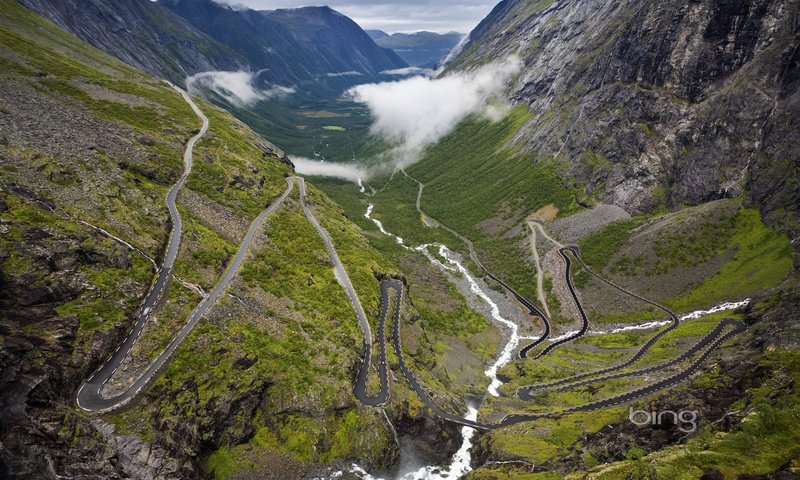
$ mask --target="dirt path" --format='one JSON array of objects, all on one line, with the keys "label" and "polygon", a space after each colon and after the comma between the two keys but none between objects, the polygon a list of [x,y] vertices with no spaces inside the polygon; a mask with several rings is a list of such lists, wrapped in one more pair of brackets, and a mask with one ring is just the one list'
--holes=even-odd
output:
[{"label": "dirt path", "polygon": [[531,231],[531,235],[530,239],[531,245],[531,249],[535,263],[537,279],[537,295],[546,315],[551,319],[551,314],[547,302],[543,284],[544,280],[544,273],[542,269],[539,254],[537,248],[537,240],[536,227],[534,222],[529,221],[528,225]]}]

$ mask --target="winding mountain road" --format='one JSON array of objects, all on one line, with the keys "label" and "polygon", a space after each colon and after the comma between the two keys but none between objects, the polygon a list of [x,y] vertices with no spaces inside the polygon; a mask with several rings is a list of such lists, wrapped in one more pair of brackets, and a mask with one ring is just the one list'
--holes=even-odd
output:
[{"label": "winding mountain road", "polygon": [[[339,257],[329,234],[321,225],[314,216],[307,202],[305,181],[300,177],[290,177],[300,185],[300,202],[305,215],[315,228],[323,241],[333,264],[335,277],[344,289],[353,308],[362,331],[364,338],[364,359],[360,368],[354,388],[354,394],[358,400],[367,405],[374,406],[384,405],[389,397],[389,387],[386,366],[386,353],[385,342],[380,341],[380,358],[379,373],[381,388],[379,393],[375,396],[370,396],[367,392],[366,384],[371,366],[372,348],[372,336],[370,324],[353,285],[346,270]],[[389,300],[383,295],[382,303],[384,309],[383,316]],[[379,334],[381,339],[385,338],[382,322]]]},{"label": "winding mountain road", "polygon": [[[405,363],[400,334],[401,319],[399,314],[403,295],[403,284],[396,280],[386,280],[381,283],[382,293],[391,288],[396,291],[393,322],[392,339],[400,370],[419,399],[436,415],[448,421],[464,426],[485,430],[497,429],[524,422],[556,417],[575,412],[596,410],[614,406],[648,396],[662,390],[669,388],[689,379],[700,367],[707,358],[723,343],[734,336],[745,331],[747,327],[740,321],[729,319],[723,320],[720,324],[693,347],[669,363],[646,368],[631,372],[624,372],[605,377],[597,381],[663,371],[670,367],[685,362],[700,352],[697,358],[680,371],[664,379],[635,390],[586,404],[552,412],[532,414],[510,414],[497,423],[489,423],[471,420],[446,412],[436,404]],[[536,400],[534,395],[524,387],[518,391],[520,399],[528,401]],[[383,309],[379,320],[382,330],[387,320],[387,309]],[[624,366],[617,366],[607,370],[621,370]],[[722,333],[732,327],[726,334]],[[584,383],[592,383],[595,379]]]},{"label": "winding mountain road", "polygon": [[[532,358],[537,359],[542,356],[546,355],[559,346],[576,340],[583,336],[588,332],[589,326],[589,319],[578,296],[572,280],[571,271],[571,261],[569,257],[566,253],[569,252],[575,253],[575,250],[565,247],[558,250],[559,254],[564,261],[566,266],[565,273],[565,280],[571,295],[579,311],[581,318],[581,327],[579,331],[565,338],[553,342]],[[534,343],[522,349],[519,354],[522,359],[527,358],[528,354],[536,345]]]},{"label": "winding mountain road", "polygon": [[530,244],[536,270],[537,280],[537,294],[539,298],[539,301],[545,313],[548,317],[552,317],[548,307],[546,296],[544,290],[544,273],[541,264],[540,256],[537,247],[536,223],[529,221],[528,225],[531,231]]},{"label": "winding mountain road", "polygon": [[104,401],[98,392],[105,383],[113,374],[129,353],[142,331],[151,311],[153,310],[167,286],[179,251],[182,235],[182,219],[176,204],[178,194],[184,185],[192,169],[193,159],[192,153],[194,145],[207,131],[209,127],[208,119],[191,99],[186,92],[174,87],[203,122],[200,131],[188,141],[184,154],[184,171],[179,179],[168,192],[166,199],[170,217],[171,230],[162,265],[156,279],[144,301],[137,321],[122,345],[120,345],[110,359],[97,371],[90,378],[80,389],[77,396],[77,403],[83,409],[93,411],[104,411],[123,404],[130,400],[131,395],[122,394],[116,401]]},{"label": "winding mountain road", "polygon": [[[746,326],[737,320],[725,319],[692,347],[669,362],[633,370],[626,370],[639,361],[654,344],[666,334],[678,327],[679,319],[676,314],[666,307],[627,290],[604,278],[589,268],[583,260],[577,247],[565,246],[550,237],[541,225],[536,222],[527,222],[533,235],[539,230],[543,236],[556,245],[566,266],[564,274],[570,293],[580,312],[582,323],[580,331],[568,337],[550,344],[533,358],[538,358],[549,353],[560,345],[577,339],[585,335],[589,327],[589,320],[572,280],[572,255],[588,273],[616,289],[662,310],[670,316],[672,323],[652,337],[632,356],[626,362],[606,368],[573,376],[548,383],[522,387],[516,392],[519,399],[532,402],[544,390],[564,391],[607,380],[663,372],[675,366],[688,361],[699,353],[697,357],[677,373],[638,389],[608,398],[554,412],[534,414],[509,414],[499,423],[488,423],[470,420],[444,411],[436,404],[405,363],[400,336],[400,312],[403,295],[403,284],[396,280],[385,280],[380,284],[384,303],[379,321],[381,333],[385,330],[388,313],[385,303],[387,289],[395,289],[395,300],[392,339],[400,370],[420,400],[436,415],[450,422],[469,427],[486,430],[501,428],[514,424],[581,411],[588,411],[606,408],[632,401],[671,387],[689,379],[710,355],[727,340],[746,330]],[[472,260],[491,278],[500,284],[510,292],[535,315],[540,316],[545,322],[545,335],[520,351],[520,357],[525,358],[530,350],[545,341],[551,332],[548,317],[538,308],[486,269],[478,258],[474,246],[470,240],[424,213],[421,208],[421,198],[424,185],[403,171],[406,176],[418,184],[417,209],[426,225],[440,226],[463,241],[467,246]],[[534,238],[531,247],[536,248]],[[379,341],[385,341],[382,334]]]},{"label": "winding mountain road", "polygon": [[253,221],[234,258],[228,265],[225,272],[214,288],[195,308],[188,317],[185,325],[165,349],[125,391],[112,397],[103,397],[101,390],[126,358],[138,339],[152,311],[157,304],[169,281],[180,247],[182,235],[182,222],[176,203],[178,194],[191,171],[193,148],[197,141],[207,132],[209,123],[207,118],[186,93],[176,88],[202,121],[203,125],[198,134],[191,138],[187,144],[184,156],[185,171],[179,180],[170,190],[167,196],[167,203],[172,224],[172,228],[163,263],[155,283],[146,297],[140,314],[132,330],[115,352],[79,389],[76,399],[77,405],[84,410],[101,413],[111,411],[127,404],[152,381],[166,364],[200,319],[220,296],[233,278],[246,257],[248,249],[264,220],[280,206],[293,189],[293,178],[287,179],[288,183],[287,190],[274,202],[270,205]]},{"label": "winding mountain road", "polygon": [[467,246],[470,257],[475,264],[490,278],[499,284],[515,297],[519,303],[528,309],[530,315],[541,318],[544,326],[542,335],[526,348],[533,348],[548,339],[551,333],[551,327],[549,317],[536,305],[492,273],[489,269],[485,267],[478,257],[476,249],[472,241],[458,232],[425,213],[421,208],[421,199],[424,188],[424,184],[403,170],[402,173],[408,178],[418,184],[419,188],[416,203],[416,207],[426,225],[431,224],[442,228],[459,239]]},{"label": "winding mountain road", "polygon": [[[101,413],[111,411],[129,403],[157,376],[203,316],[224,292],[247,257],[248,250],[265,219],[285,202],[296,184],[299,188],[299,197],[302,210],[323,241],[331,259],[335,277],[346,293],[356,316],[364,338],[364,358],[353,388],[354,397],[367,406],[383,406],[390,398],[386,340],[386,323],[392,311],[392,341],[401,371],[420,400],[438,416],[453,423],[478,429],[494,429],[547,417],[554,417],[573,412],[600,409],[631,401],[670,387],[689,378],[723,342],[746,329],[745,325],[735,320],[725,320],[690,349],[668,363],[629,371],[623,371],[642,358],[657,340],[679,325],[677,316],[667,308],[617,286],[591,270],[583,261],[576,247],[564,247],[554,240],[538,225],[543,235],[559,246],[559,253],[566,263],[565,278],[571,294],[579,309],[583,321],[581,330],[576,334],[548,345],[535,358],[545,355],[561,344],[578,338],[586,333],[589,321],[572,282],[570,255],[574,256],[590,274],[617,289],[668,312],[674,323],[653,337],[634,355],[622,364],[544,384],[520,388],[517,393],[522,400],[533,400],[539,391],[554,388],[565,390],[609,379],[660,372],[698,356],[682,370],[662,380],[626,393],[559,411],[533,414],[512,414],[493,424],[469,420],[442,410],[433,400],[405,363],[402,349],[400,331],[404,284],[395,278],[381,281],[381,306],[378,333],[380,363],[377,368],[380,384],[379,392],[371,396],[366,389],[371,366],[373,337],[369,321],[355,289],[328,233],[317,220],[308,204],[306,186],[303,177],[287,177],[287,189],[253,221],[236,254],[211,292],[201,300],[188,317],[184,326],[164,350],[126,390],[112,397],[103,397],[101,390],[129,354],[139,337],[149,317],[167,286],[179,252],[182,235],[182,220],[176,205],[178,195],[191,172],[194,145],[208,131],[209,121],[187,94],[176,88],[202,121],[201,130],[188,141],[184,155],[184,173],[168,192],[166,200],[172,225],[163,263],[155,281],[145,298],[138,318],[130,333],[109,359],[81,387],[76,396],[77,405],[84,410]],[[533,315],[544,319],[544,334],[519,353],[524,359],[530,350],[548,339],[551,330],[548,315],[484,267],[478,257],[474,246],[470,240],[425,214],[420,207],[424,184],[408,176],[418,183],[417,209],[426,223],[435,223],[463,241],[468,248],[470,256],[477,266],[511,293]]]},{"label": "winding mountain road", "polygon": [[[521,388],[518,392],[518,396],[530,399],[533,391],[548,389],[570,384],[569,388],[560,388],[561,391],[609,379],[635,375],[634,373],[609,375],[596,378],[589,381],[573,384],[575,382],[588,378],[618,372],[629,367],[642,358],[659,339],[679,326],[680,320],[674,312],[665,306],[650,300],[615,284],[596,273],[585,263],[575,247],[568,247],[564,249],[571,251],[582,266],[585,271],[602,282],[618,290],[643,302],[651,305],[665,312],[670,318],[671,322],[669,326],[652,337],[631,357],[624,363],[610,367],[564,378],[557,381]],[[672,366],[689,358],[687,355],[683,360],[677,359],[654,369],[647,369],[638,374],[649,373]],[[697,346],[705,345],[711,340],[698,342]],[[580,304],[577,297],[572,297]],[[571,277],[568,270],[567,278]]]}]

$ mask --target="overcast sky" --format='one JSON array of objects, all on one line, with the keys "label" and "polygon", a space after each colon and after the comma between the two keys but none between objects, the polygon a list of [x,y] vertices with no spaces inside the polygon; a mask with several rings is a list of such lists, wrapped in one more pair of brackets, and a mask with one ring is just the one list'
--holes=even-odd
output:
[{"label": "overcast sky", "polygon": [[243,0],[215,0],[224,3],[243,5],[256,9],[266,10],[314,5],[328,5],[353,19],[365,29],[379,29],[390,33],[399,32],[412,32],[425,30],[443,33],[450,31],[468,33],[483,19],[500,0],[316,0]]}]

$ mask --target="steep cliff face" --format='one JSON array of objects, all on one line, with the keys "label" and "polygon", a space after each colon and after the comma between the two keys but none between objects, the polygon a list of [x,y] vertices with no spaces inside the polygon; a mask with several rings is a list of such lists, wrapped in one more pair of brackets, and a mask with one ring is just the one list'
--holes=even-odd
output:
[{"label": "steep cliff face", "polygon": [[664,2],[641,0],[622,1],[505,0],[472,32],[470,44],[449,68],[462,69],[500,57],[517,54],[524,62],[523,71],[510,91],[515,102],[527,105],[535,117],[520,130],[515,141],[540,158],[553,158],[584,186],[587,193],[635,212],[649,211],[661,203],[670,207],[698,203],[746,190],[765,211],[779,212],[791,233],[800,234],[797,212],[798,186],[790,180],[798,175],[798,51],[800,44],[797,1],[783,0],[692,1]]},{"label": "steep cliff face", "polygon": [[179,84],[189,75],[211,70],[242,70],[246,64],[242,56],[194,28],[187,22],[168,10],[148,0],[79,1],[75,0],[19,0],[22,4],[94,46],[145,72],[168,79]]}]

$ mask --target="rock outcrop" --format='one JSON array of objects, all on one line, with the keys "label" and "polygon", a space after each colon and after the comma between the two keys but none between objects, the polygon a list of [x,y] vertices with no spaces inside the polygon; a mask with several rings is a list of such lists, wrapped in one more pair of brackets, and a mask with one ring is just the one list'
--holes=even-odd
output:
[{"label": "rock outcrop", "polygon": [[524,62],[523,71],[509,91],[515,103],[526,104],[536,117],[523,127],[515,140],[540,159],[554,158],[594,196],[634,213],[648,211],[659,205],[697,204],[748,190],[753,203],[760,206],[768,219],[779,221],[795,238],[800,232],[800,189],[794,181],[798,174],[800,39],[797,2],[788,0],[685,0],[669,3],[648,0],[606,1],[540,0],[505,0],[471,33],[471,41],[449,69],[464,69],[497,58],[518,54]]}]

